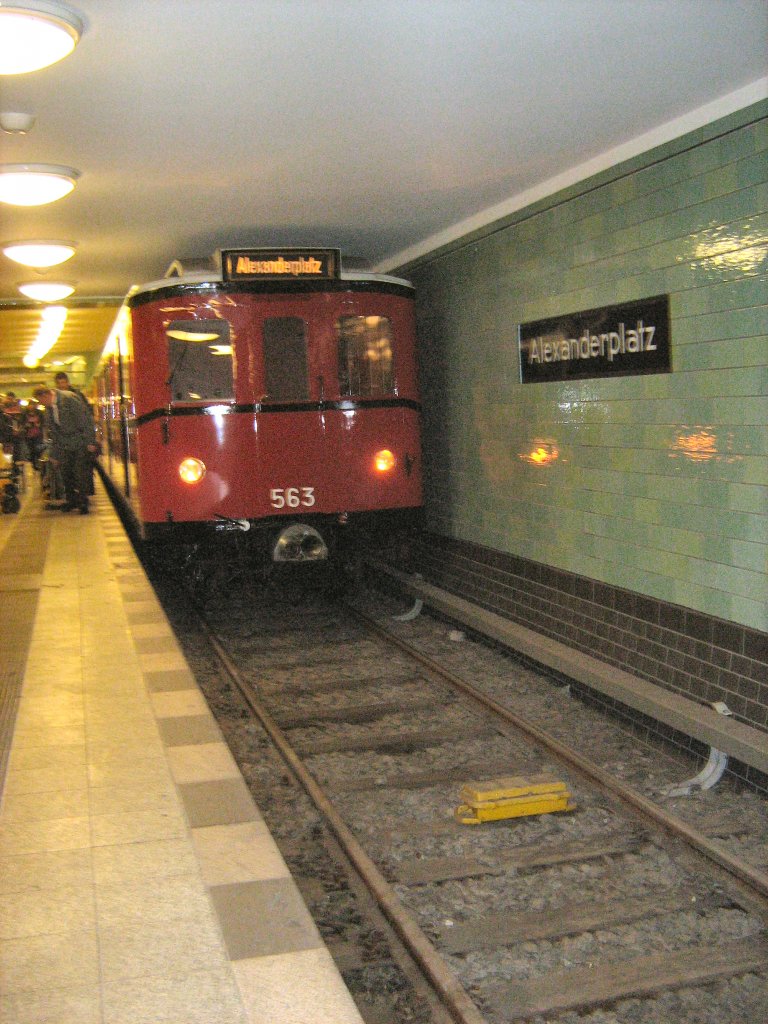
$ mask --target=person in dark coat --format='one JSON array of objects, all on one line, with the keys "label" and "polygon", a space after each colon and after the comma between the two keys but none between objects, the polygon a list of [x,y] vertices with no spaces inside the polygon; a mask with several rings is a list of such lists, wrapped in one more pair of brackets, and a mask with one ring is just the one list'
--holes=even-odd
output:
[{"label": "person in dark coat", "polygon": [[35,405],[31,405],[27,410],[24,419],[23,425],[30,461],[35,471],[40,471],[40,461],[44,448],[43,425],[43,418]]},{"label": "person in dark coat", "polygon": [[66,500],[62,507],[63,511],[79,510],[82,515],[89,512],[88,492],[88,482],[91,454],[96,452],[97,447],[93,420],[87,408],[78,397],[70,392],[38,386],[33,393],[36,400],[45,407],[46,430],[51,444],[50,458],[60,467],[63,480]]},{"label": "person in dark coat", "polygon": [[55,385],[56,389],[70,392],[76,395],[86,407],[92,415],[91,405],[83,392],[71,384],[67,373],[63,371],[55,373]]},{"label": "person in dark coat", "polygon": [[[55,374],[54,380],[56,389],[69,392],[76,395],[85,406],[93,419],[93,408],[84,393],[70,382],[67,372],[60,371]],[[88,488],[87,493],[92,496],[95,492],[94,481],[95,465],[97,449],[89,455],[88,482]]]}]

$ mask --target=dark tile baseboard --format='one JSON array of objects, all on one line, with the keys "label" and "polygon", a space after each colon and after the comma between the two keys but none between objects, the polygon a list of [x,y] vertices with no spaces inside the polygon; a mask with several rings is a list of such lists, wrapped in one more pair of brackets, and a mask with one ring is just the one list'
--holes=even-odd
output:
[{"label": "dark tile baseboard", "polygon": [[[410,570],[419,572],[430,582],[524,626],[663,687],[703,703],[724,702],[737,719],[768,732],[768,634],[515,556],[461,540],[425,533],[409,549]],[[625,718],[638,735],[648,736],[652,732],[665,741],[699,754],[701,745],[625,708],[611,707],[611,711]],[[762,774],[744,765],[733,765],[732,772],[761,790],[768,782]]]}]

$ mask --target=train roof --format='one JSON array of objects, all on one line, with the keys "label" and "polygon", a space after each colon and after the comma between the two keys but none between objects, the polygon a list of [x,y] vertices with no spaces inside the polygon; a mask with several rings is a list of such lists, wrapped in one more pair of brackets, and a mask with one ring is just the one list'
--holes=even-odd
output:
[{"label": "train roof", "polygon": [[[224,281],[221,272],[208,270],[172,275],[153,281],[133,286],[126,297],[126,302],[130,304],[135,301],[141,302],[142,297],[148,297],[153,293],[178,289],[189,290],[196,286],[203,287],[230,288],[234,291],[247,291],[251,290],[246,283],[241,282],[233,283]],[[358,271],[342,271],[334,281],[323,281],[322,284],[330,289],[338,289],[340,283],[381,285],[391,288],[413,289],[412,283],[405,279],[389,275]],[[264,291],[266,282],[258,282],[254,290]],[[293,282],[279,282],[280,287],[291,286]],[[271,285],[278,291],[277,282],[271,281]],[[322,283],[317,281],[316,286]]]}]

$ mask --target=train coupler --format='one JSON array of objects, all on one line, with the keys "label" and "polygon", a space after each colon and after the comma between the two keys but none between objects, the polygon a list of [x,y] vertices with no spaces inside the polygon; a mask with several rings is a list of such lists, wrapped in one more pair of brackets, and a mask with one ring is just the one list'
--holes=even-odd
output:
[{"label": "train coupler", "polygon": [[481,824],[482,822],[571,810],[575,807],[565,783],[547,775],[536,775],[529,778],[519,777],[505,777],[479,782],[468,782],[463,785],[459,795],[464,802],[455,809],[454,816],[458,822],[464,824]]},{"label": "train coupler", "polygon": [[246,532],[250,530],[251,526],[249,519],[237,519],[225,516],[218,513],[214,513],[214,517],[218,522],[221,528],[241,531]]}]

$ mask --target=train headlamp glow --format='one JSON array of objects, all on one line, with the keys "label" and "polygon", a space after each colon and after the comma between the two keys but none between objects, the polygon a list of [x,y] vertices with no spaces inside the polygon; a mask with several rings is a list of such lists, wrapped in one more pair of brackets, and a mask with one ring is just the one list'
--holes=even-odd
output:
[{"label": "train headlamp glow", "polygon": [[206,472],[205,464],[201,460],[191,457],[185,459],[179,464],[178,471],[180,479],[187,484],[193,485],[199,483],[203,478]]},{"label": "train headlamp glow", "polygon": [[374,456],[374,465],[377,472],[382,473],[390,472],[394,468],[396,460],[394,455],[389,449],[383,449],[376,452]]}]

